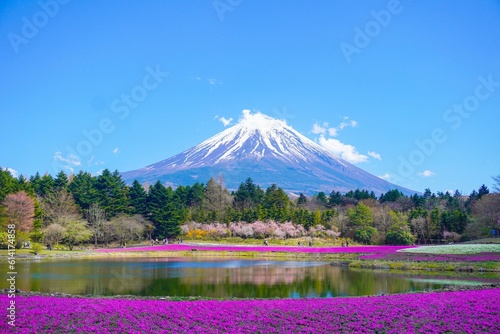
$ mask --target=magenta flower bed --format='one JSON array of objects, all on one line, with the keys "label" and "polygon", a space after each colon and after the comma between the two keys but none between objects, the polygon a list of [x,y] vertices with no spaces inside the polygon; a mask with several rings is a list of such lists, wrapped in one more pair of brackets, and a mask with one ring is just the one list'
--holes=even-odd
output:
[{"label": "magenta flower bed", "polygon": [[[290,300],[190,301],[126,300],[108,299],[42,297],[16,297],[16,327],[10,332],[27,333],[500,333],[500,288],[489,290],[425,293],[370,297]],[[0,327],[3,334],[9,326],[4,318]],[[1,305],[8,305],[8,296],[0,295]]]},{"label": "magenta flower bed", "polygon": [[224,251],[247,252],[293,252],[316,253],[373,253],[382,254],[393,253],[400,249],[411,248],[415,246],[364,246],[342,247],[310,247],[276,246],[235,246],[231,245],[225,246],[212,246],[208,245],[204,246],[184,244],[170,244],[166,245],[150,246],[128,248],[102,249],[96,250],[99,252],[112,252],[135,251],[189,251],[194,249],[200,251]]}]

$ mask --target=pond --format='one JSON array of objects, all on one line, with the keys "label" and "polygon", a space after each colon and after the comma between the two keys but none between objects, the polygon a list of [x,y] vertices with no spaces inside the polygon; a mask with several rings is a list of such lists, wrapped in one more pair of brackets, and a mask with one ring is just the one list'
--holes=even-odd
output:
[{"label": "pond", "polygon": [[[317,297],[355,296],[397,293],[435,289],[451,284],[482,284],[482,282],[500,282],[500,277],[493,275],[461,275],[457,277],[430,276],[418,273],[365,270],[355,270],[333,266],[327,262],[295,261],[286,261],[270,259],[222,259],[206,258],[130,258],[42,261],[20,261],[16,264],[17,274],[16,287],[24,291],[55,292],[84,295],[105,295],[172,296],[184,297],[197,296],[212,298],[292,298]],[[0,283],[0,288],[7,288],[7,281]]]}]

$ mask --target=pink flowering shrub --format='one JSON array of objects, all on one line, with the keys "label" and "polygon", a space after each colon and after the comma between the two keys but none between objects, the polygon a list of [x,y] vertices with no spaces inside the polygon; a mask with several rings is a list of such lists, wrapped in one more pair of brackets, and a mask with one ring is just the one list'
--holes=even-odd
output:
[{"label": "pink flowering shrub", "polygon": [[218,222],[210,224],[206,224],[193,222],[189,222],[181,226],[181,234],[187,236],[196,235],[195,231],[203,231],[205,235],[211,238],[216,239],[227,237],[231,235],[231,231],[227,228],[225,224],[218,223]]},{"label": "pink flowering shrub", "polygon": [[204,231],[208,237],[216,239],[231,236],[246,238],[255,238],[259,239],[270,238],[282,239],[291,238],[299,238],[304,236],[337,238],[340,234],[337,231],[328,229],[321,225],[315,227],[311,227],[307,232],[302,225],[293,224],[292,222],[278,223],[274,221],[257,221],[253,223],[239,222],[231,222],[228,227],[220,223],[199,223],[193,222],[187,223],[181,226],[181,233],[184,235],[193,235],[195,231]]},{"label": "pink flowering shrub", "polygon": [[186,236],[206,236],[212,239],[218,239],[233,236],[243,238],[254,238],[259,239],[274,238],[278,239],[297,238],[308,236],[315,237],[327,237],[335,239],[341,234],[334,230],[328,230],[322,225],[315,226],[306,231],[302,225],[296,225],[291,222],[279,223],[271,220],[266,222],[258,221],[253,223],[239,222],[230,223],[228,228],[225,224],[217,223],[202,223],[190,222],[181,226],[181,233]]},{"label": "pink flowering shrub", "polygon": [[273,232],[268,229],[267,224],[266,224],[261,221],[257,221],[249,225],[252,227],[254,234],[253,232],[253,237],[255,238],[259,238],[261,239],[269,237],[269,232]]}]

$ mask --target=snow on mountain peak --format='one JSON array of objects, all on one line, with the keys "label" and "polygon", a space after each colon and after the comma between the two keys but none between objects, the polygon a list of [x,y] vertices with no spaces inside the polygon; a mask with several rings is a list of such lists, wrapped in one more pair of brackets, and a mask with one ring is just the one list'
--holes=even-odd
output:
[{"label": "snow on mountain peak", "polygon": [[293,164],[301,162],[310,162],[318,158],[323,159],[327,157],[336,163],[343,166],[344,162],[339,160],[317,144],[295,130],[284,121],[268,116],[257,111],[253,113],[245,108],[237,124],[219,133],[186,152],[185,163],[189,160],[196,160],[195,164],[203,161],[217,164],[246,158],[250,158],[259,160],[265,157],[277,159],[281,161]]},{"label": "snow on mountain peak", "polygon": [[252,114],[250,110],[246,109],[242,111],[242,116],[239,120],[238,125],[248,130],[258,130],[262,131],[277,130],[284,127],[289,127],[284,120],[279,120],[263,114],[259,112]]}]

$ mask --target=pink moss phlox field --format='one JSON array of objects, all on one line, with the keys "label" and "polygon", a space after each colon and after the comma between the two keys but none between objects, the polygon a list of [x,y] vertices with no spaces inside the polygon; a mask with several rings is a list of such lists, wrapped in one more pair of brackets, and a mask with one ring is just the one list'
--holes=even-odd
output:
[{"label": "pink moss phlox field", "polygon": [[[425,293],[350,298],[275,300],[214,300],[180,301],[69,298],[33,296],[27,297],[16,296],[16,327],[9,332],[20,333],[500,333],[500,289],[495,289]],[[10,299],[5,295],[0,295],[1,305],[7,305]],[[2,333],[8,332],[5,318],[0,327]]]},{"label": "pink moss phlox field", "polygon": [[222,251],[245,252],[287,252],[296,253],[298,252],[305,253],[383,253],[381,254],[393,253],[401,249],[410,248],[414,246],[363,246],[341,247],[321,247],[277,246],[235,246],[231,245],[225,246],[214,246],[208,245],[204,246],[200,245],[178,244],[169,244],[167,245],[163,245],[127,248],[103,249],[96,250],[99,252],[115,252],[132,251],[136,252],[141,251],[147,252],[156,251],[188,251],[192,250],[203,251]]}]

